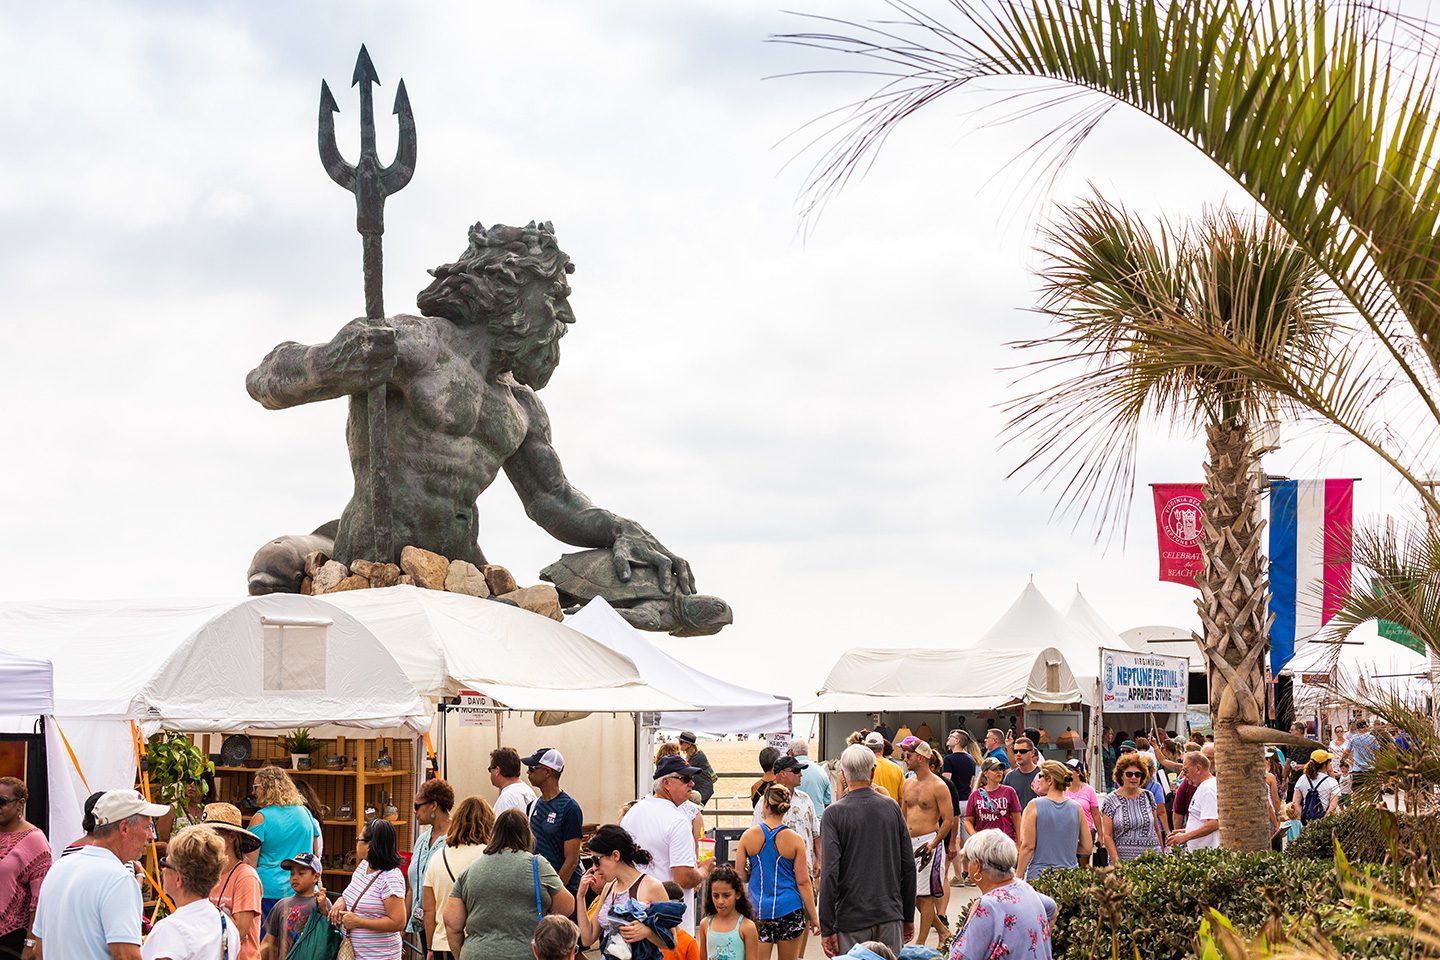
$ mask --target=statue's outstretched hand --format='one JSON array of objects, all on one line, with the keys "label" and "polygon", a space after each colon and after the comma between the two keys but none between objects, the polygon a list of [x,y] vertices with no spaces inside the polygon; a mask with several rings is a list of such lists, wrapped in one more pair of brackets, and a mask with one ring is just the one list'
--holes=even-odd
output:
[{"label": "statue's outstretched hand", "polygon": [[695,592],[693,575],[687,562],[664,547],[653,535],[633,521],[623,520],[612,546],[612,555],[617,577],[624,583],[631,579],[631,565],[654,566],[661,591],[668,594],[678,588],[680,593],[688,595]]},{"label": "statue's outstretched hand", "polygon": [[360,318],[346,325],[324,348],[321,360],[326,376],[334,382],[345,384],[353,392],[360,392],[388,381],[394,373],[397,359],[396,329],[382,322]]}]

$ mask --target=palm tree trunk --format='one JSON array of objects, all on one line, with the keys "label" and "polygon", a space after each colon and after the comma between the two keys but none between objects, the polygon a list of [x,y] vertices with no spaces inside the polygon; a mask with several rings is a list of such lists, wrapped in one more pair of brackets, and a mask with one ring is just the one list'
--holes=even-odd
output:
[{"label": "palm tree trunk", "polygon": [[1261,725],[1264,719],[1265,659],[1268,648],[1268,587],[1261,559],[1260,479],[1247,423],[1231,417],[1224,424],[1207,428],[1208,459],[1204,495],[1204,569],[1197,581],[1202,596],[1196,602],[1205,635],[1195,637],[1207,657],[1212,725],[1215,733],[1220,838],[1224,848],[1250,851],[1268,850],[1271,833],[1267,804],[1263,745],[1243,742],[1238,733],[1239,725]]}]

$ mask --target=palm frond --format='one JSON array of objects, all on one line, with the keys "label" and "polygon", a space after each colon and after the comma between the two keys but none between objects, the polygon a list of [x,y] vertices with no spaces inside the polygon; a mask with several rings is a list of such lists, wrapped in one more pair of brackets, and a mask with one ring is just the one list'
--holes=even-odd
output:
[{"label": "palm frond", "polygon": [[[1241,419],[1254,424],[1278,408],[1298,405],[1229,359],[1236,343],[1255,361],[1286,371],[1302,367],[1331,335],[1325,280],[1313,264],[1273,223],[1249,221],[1225,210],[1209,213],[1196,228],[1149,227],[1123,208],[1097,197],[1061,211],[1045,238],[1050,260],[1042,270],[1042,311],[1055,318],[1053,333],[1017,346],[1043,354],[1023,367],[1028,377],[1047,381],[1008,403],[1007,441],[1028,440],[1030,449],[1017,468],[1062,483],[1061,500],[1097,513],[1101,523],[1123,514],[1132,494],[1135,440],[1142,424],[1151,417],[1194,428]],[[1226,345],[1212,356],[1196,347],[1204,342]]]},{"label": "palm frond", "polygon": [[[1319,267],[1357,312],[1392,375],[1385,381],[1404,385],[1433,435],[1440,424],[1440,257],[1440,130],[1433,31],[1426,22],[1402,19],[1366,0],[1276,0],[1178,0],[1168,4],[1131,0],[947,0],[942,17],[905,0],[888,0],[895,17],[882,23],[827,23],[826,32],[794,33],[774,38],[886,64],[927,89],[877,90],[873,104],[816,149],[822,151],[801,198],[808,215],[871,159],[898,122],[943,95],[965,89],[983,78],[1018,77],[1090,91],[1102,103],[1126,103],[1164,124],[1220,166],[1264,208]],[[1326,354],[1320,385],[1296,385],[1291,398],[1317,402],[1316,416],[1328,417],[1336,406],[1350,407],[1347,429],[1373,449],[1384,449],[1387,436],[1354,418],[1359,377],[1347,377],[1342,353]],[[1040,138],[1036,148],[1060,164],[1096,129],[1098,114],[1084,101],[1063,101],[1053,129],[1064,135]],[[1420,496],[1440,508],[1428,489]]]}]

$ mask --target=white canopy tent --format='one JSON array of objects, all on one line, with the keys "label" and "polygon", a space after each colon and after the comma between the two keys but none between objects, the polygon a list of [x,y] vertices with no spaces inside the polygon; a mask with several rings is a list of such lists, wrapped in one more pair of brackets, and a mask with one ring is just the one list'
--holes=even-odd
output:
[{"label": "white canopy tent", "polygon": [[692,712],[660,712],[657,726],[672,729],[683,728],[710,735],[783,733],[791,730],[791,704],[789,699],[751,690],[716,678],[683,663],[662,650],[626,621],[602,598],[596,597],[577,613],[567,619],[566,624],[635,662],[641,675],[660,690],[694,704],[698,709]]},{"label": "white canopy tent", "polygon": [[48,660],[23,657],[0,648],[0,716],[38,716],[52,714],[54,710],[53,675],[53,664]]},{"label": "white canopy tent", "polygon": [[49,660],[17,656],[0,648],[0,728],[9,733],[33,733],[37,724],[43,724],[48,828],[54,849],[58,851],[69,839],[55,840],[57,832],[65,838],[73,837],[79,830],[79,811],[89,793],[67,754],[54,719],[53,665]]},{"label": "white canopy tent", "polygon": [[857,648],[846,651],[835,664],[816,699],[795,708],[801,713],[825,713],[923,711],[981,711],[1019,703],[1038,708],[1062,708],[1079,702],[1082,696],[1073,673],[1060,651],[1051,646],[1028,649]]},{"label": "white canopy tent", "polygon": [[690,703],[648,684],[632,660],[568,626],[510,605],[463,595],[399,585],[381,590],[357,590],[324,595],[325,599],[362,621],[384,644],[422,696],[438,699],[470,690],[485,694],[507,709],[522,711],[603,712],[694,711]]},{"label": "white canopy tent", "polygon": [[1079,700],[1088,706],[1094,704],[1099,661],[1099,648],[1090,636],[1077,632],[1067,620],[1044,596],[1032,581],[1026,584],[1020,595],[1006,612],[975,644],[976,649],[1001,650],[1033,650],[1039,648],[1054,648],[1062,655],[1073,675],[1080,692]]},{"label": "white canopy tent", "polygon": [[1127,629],[1121,633],[1121,637],[1129,646],[1141,651],[1185,658],[1189,661],[1191,673],[1204,673],[1206,669],[1206,660],[1194,638],[1192,631],[1187,628],[1163,625],[1146,625]]},{"label": "white canopy tent", "polygon": [[[318,598],[278,594],[237,600],[68,601],[0,604],[0,646],[13,655],[48,658],[54,665],[54,721],[73,753],[78,776],[87,785],[68,792],[52,787],[52,797],[63,797],[68,807],[52,816],[52,842],[57,849],[79,834],[80,806],[89,791],[127,787],[135,781],[134,724],[144,736],[161,729],[194,732],[289,729],[326,723],[373,731],[405,731],[413,736],[429,728],[430,711],[380,642],[357,619]],[[51,751],[50,771],[56,771],[59,752]]]},{"label": "white canopy tent", "polygon": [[1073,634],[1082,639],[1097,652],[1101,649],[1135,650],[1136,652],[1151,653],[1157,652],[1125,638],[1113,629],[1085,598],[1077,585],[1075,592],[1064,612],[1064,617]]}]

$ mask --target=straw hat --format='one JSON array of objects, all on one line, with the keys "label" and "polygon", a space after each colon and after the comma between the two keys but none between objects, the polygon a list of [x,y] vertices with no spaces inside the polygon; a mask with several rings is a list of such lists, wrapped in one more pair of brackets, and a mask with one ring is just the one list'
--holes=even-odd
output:
[{"label": "straw hat", "polygon": [[237,835],[237,849],[242,855],[258,849],[262,842],[258,836],[244,827],[240,810],[232,804],[224,802],[206,804],[201,813],[201,823],[218,831],[230,832]]}]

